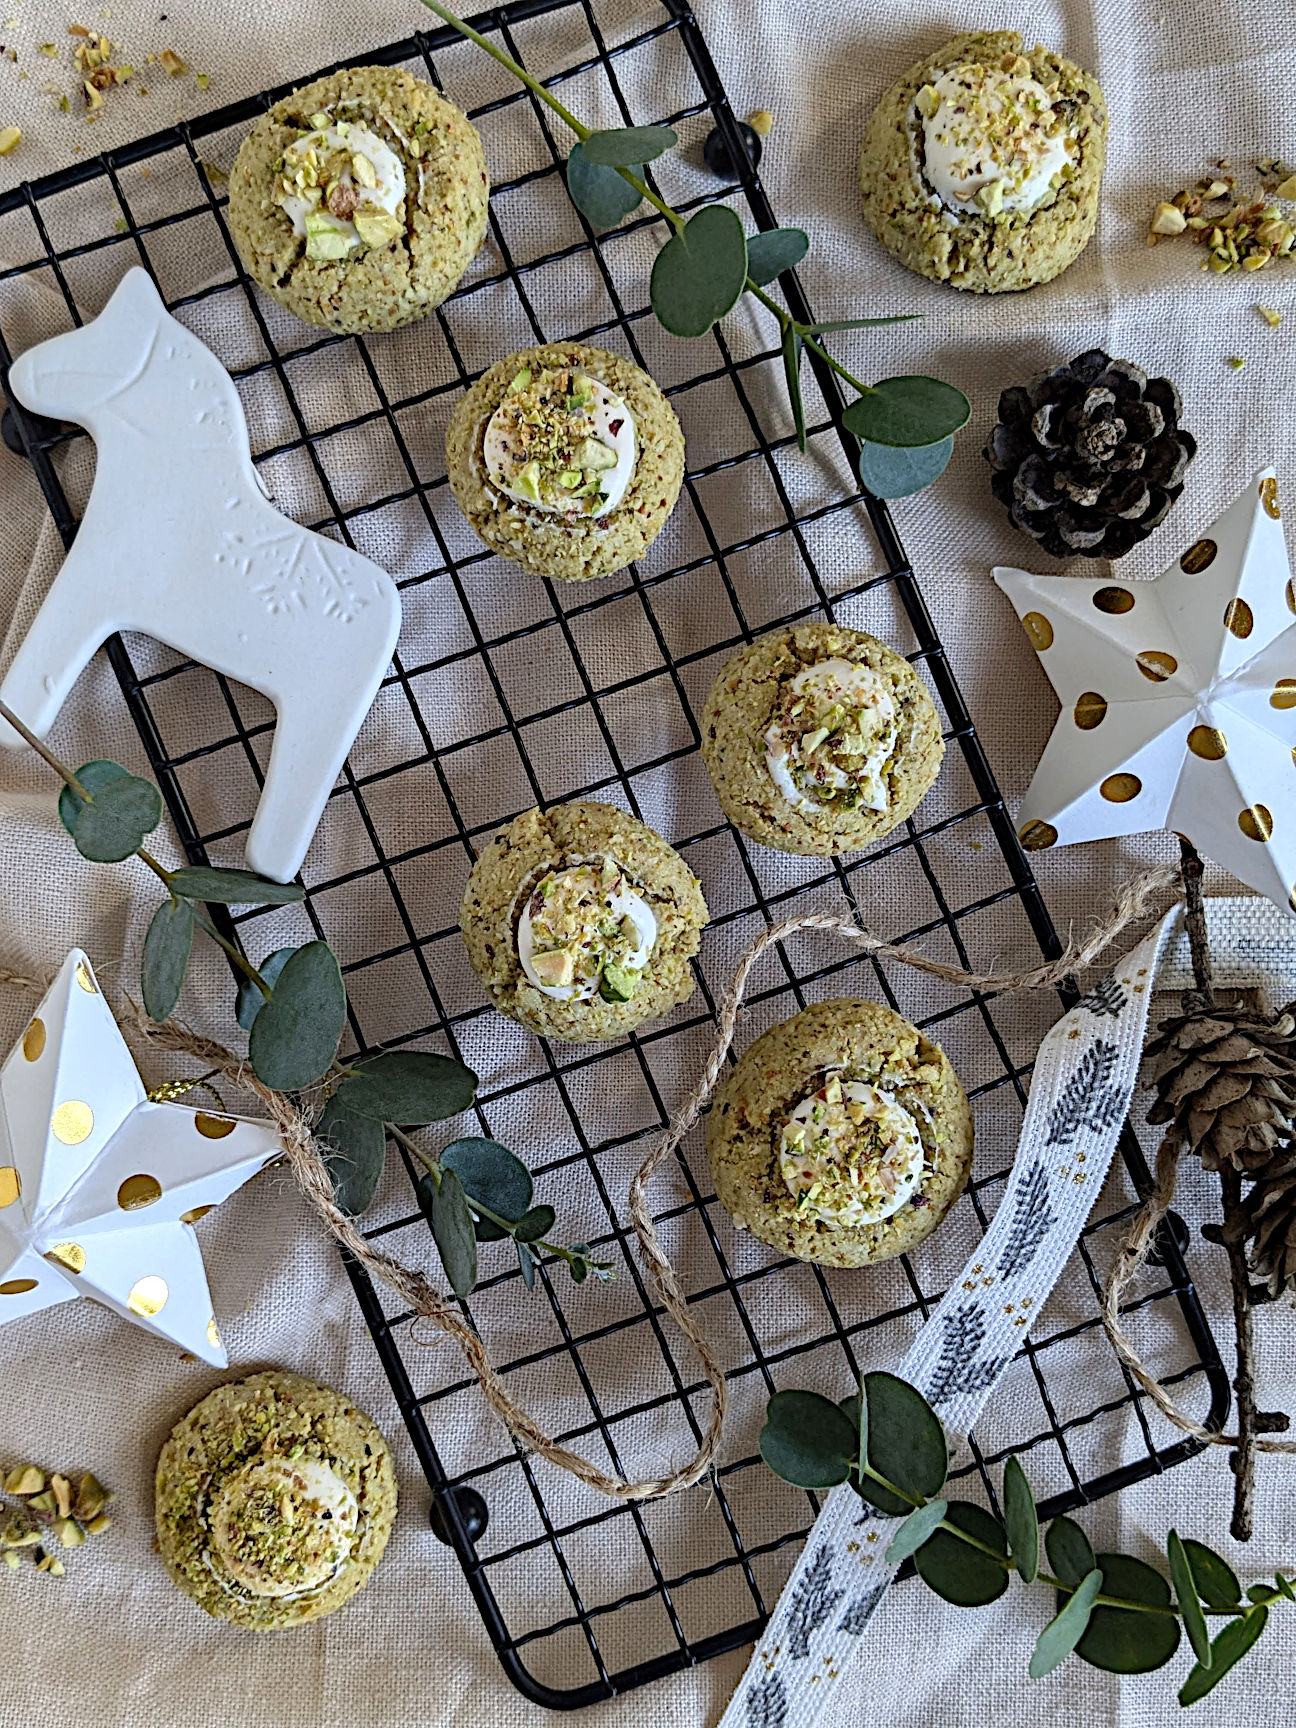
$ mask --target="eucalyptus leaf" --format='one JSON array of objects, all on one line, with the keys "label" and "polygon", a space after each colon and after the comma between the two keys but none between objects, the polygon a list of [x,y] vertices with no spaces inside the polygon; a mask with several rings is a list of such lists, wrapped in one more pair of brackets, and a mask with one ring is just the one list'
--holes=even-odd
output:
[{"label": "eucalyptus leaf", "polygon": [[1246,1598],[1250,1603],[1265,1606],[1279,1599],[1281,1593],[1275,1587],[1258,1583],[1247,1588]]},{"label": "eucalyptus leaf", "polygon": [[383,1170],[386,1151],[386,1132],[381,1122],[352,1114],[345,1106],[340,1090],[329,1099],[314,1130],[315,1137],[321,1144],[323,1161],[331,1179],[335,1201],[342,1211],[353,1217],[361,1215],[371,1203]]},{"label": "eucalyptus leaf", "polygon": [[1032,1583],[1038,1572],[1039,1550],[1039,1526],[1034,1497],[1019,1460],[1014,1457],[1007,1461],[1004,1478],[1004,1518],[1011,1555],[1022,1581]]},{"label": "eucalyptus leaf", "polygon": [[1262,1606],[1247,1611],[1245,1615],[1228,1623],[1212,1642],[1210,1667],[1206,1668],[1200,1662],[1194,1665],[1178,1694],[1180,1706],[1189,1706],[1208,1694],[1250,1650],[1266,1628],[1269,1610]]},{"label": "eucalyptus leaf", "polygon": [[194,937],[194,914],[191,906],[185,901],[168,898],[159,907],[151,921],[143,945],[141,983],[144,1008],[154,1022],[165,1021],[174,1008],[179,996],[192,949]]},{"label": "eucalyptus leaf", "polygon": [[1167,1551],[1172,1581],[1183,1624],[1199,1666],[1209,1669],[1212,1663],[1211,1642],[1189,1558],[1177,1533],[1172,1528],[1167,1537]]},{"label": "eucalyptus leaf", "polygon": [[801,384],[801,365],[803,353],[803,342],[801,336],[789,325],[784,331],[782,342],[782,353],[785,377],[793,416],[799,450],[804,453],[807,446],[807,432]]},{"label": "eucalyptus leaf", "polygon": [[968,420],[971,406],[962,392],[938,379],[916,375],[904,375],[880,381],[848,407],[842,418],[846,428],[864,441],[893,446],[928,446],[957,432]]},{"label": "eucalyptus leaf", "polygon": [[747,273],[747,244],[741,221],[734,211],[723,205],[708,205],[697,211],[663,247],[653,264],[650,288],[651,305],[661,325],[672,334],[690,339],[704,334],[734,307],[744,289]]},{"label": "eucalyptus leaf", "polygon": [[911,313],[811,323],[801,326],[804,333],[810,335],[816,335],[861,328],[877,327],[920,318],[925,314]]},{"label": "eucalyptus leaf", "polygon": [[777,1475],[796,1486],[809,1489],[824,1489],[846,1481],[857,1444],[857,1428],[837,1404],[811,1391],[783,1391],[774,1394],[769,1401],[759,1443],[762,1458]]},{"label": "eucalyptus leaf", "polygon": [[462,1298],[470,1294],[475,1284],[477,1271],[476,1238],[466,1195],[456,1173],[448,1169],[443,1171],[438,1184],[429,1174],[420,1182],[429,1203],[433,1236],[448,1280],[456,1295]]},{"label": "eucalyptus leaf", "polygon": [[996,1600],[1007,1589],[1009,1573],[1006,1534],[1002,1525],[986,1509],[969,1502],[951,1501],[945,1519],[981,1544],[1004,1556],[1002,1564],[945,1529],[938,1529],[916,1553],[914,1562],[920,1576],[939,1595],[958,1606],[977,1607]]},{"label": "eucalyptus leaf", "polygon": [[1094,1552],[1087,1536],[1080,1526],[1067,1517],[1059,1516],[1051,1521],[1046,1531],[1045,1546],[1049,1563],[1053,1572],[1062,1583],[1075,1588],[1096,1565]]},{"label": "eucalyptus leaf", "polygon": [[944,472],[953,454],[954,440],[951,436],[930,445],[902,448],[868,442],[861,443],[858,463],[859,473],[865,487],[876,497],[890,499],[909,496],[926,488]]},{"label": "eucalyptus leaf", "polygon": [[325,941],[315,941],[297,949],[285,965],[274,988],[273,998],[260,1008],[249,1036],[249,1057],[253,1071],[265,1085],[279,1091],[293,1091],[311,1084],[325,1073],[333,1059],[345,1023],[346,996],[337,960]]},{"label": "eucalyptus leaf", "polygon": [[1088,1626],[1095,1600],[1102,1587],[1102,1572],[1096,1568],[1086,1575],[1051,1622],[1041,1632],[1029,1663],[1029,1674],[1032,1679],[1041,1678],[1053,1670],[1072,1653]]},{"label": "eucalyptus leaf", "polygon": [[358,1064],[346,1083],[347,1106],[352,1112],[404,1125],[418,1126],[458,1114],[471,1104],[477,1085],[477,1075],[452,1058],[430,1052],[396,1051],[383,1053]]},{"label": "eucalyptus leaf", "polygon": [[[1180,1642],[1180,1624],[1177,1616],[1101,1605],[1095,1608],[1083,1637],[1077,1642],[1076,1653],[1092,1665],[1109,1672],[1128,1673],[1148,1672],[1162,1666],[1172,1658]],[[1103,1576],[1102,1594],[1164,1608],[1170,1605],[1171,1593],[1167,1582],[1158,1571],[1133,1557],[1102,1553],[1095,1558]]]},{"label": "eucalyptus leaf", "polygon": [[[568,155],[566,175],[568,191],[574,204],[594,227],[612,228],[642,204],[642,194],[614,169],[591,161],[587,156],[583,144],[577,143]],[[628,171],[642,178],[642,164],[631,164]]]},{"label": "eucalyptus leaf", "polygon": [[[513,1224],[524,1217],[531,1203],[534,1183],[526,1166],[502,1144],[486,1138],[466,1137],[455,1141],[438,1156],[442,1168],[453,1170],[459,1178],[470,1202],[477,1201]],[[479,1218],[476,1225],[477,1240],[497,1240],[509,1233],[487,1219]]]},{"label": "eucalyptus leaf", "polygon": [[526,1243],[538,1240],[546,1236],[556,1221],[556,1212],[552,1206],[542,1204],[527,1211],[518,1221],[514,1234],[515,1240]]},{"label": "eucalyptus leaf", "polygon": [[859,1485],[860,1494],[880,1510],[893,1516],[906,1515],[913,1505],[940,1495],[948,1473],[948,1454],[943,1428],[931,1406],[912,1386],[890,1373],[874,1372],[864,1376],[863,1385],[868,1404],[868,1464],[899,1491],[898,1495],[862,1475]]},{"label": "eucalyptus leaf", "polygon": [[[250,1031],[260,1009],[267,999],[259,987],[249,978],[244,977],[239,982],[236,1001],[236,1016],[238,1024],[245,1030]],[[275,950],[256,968],[272,991],[286,963],[297,950],[290,946]]]},{"label": "eucalyptus leaf", "polygon": [[581,1284],[586,1281],[589,1273],[589,1267],[587,1261],[582,1257],[576,1257],[568,1262],[568,1268],[573,1281],[577,1284]]},{"label": "eucalyptus leaf", "polygon": [[810,246],[809,236],[799,228],[781,228],[759,232],[749,237],[747,243],[747,276],[760,286],[768,283],[787,270],[794,268],[806,255]]},{"label": "eucalyptus leaf", "polygon": [[305,890],[300,884],[273,882],[251,871],[201,866],[183,866],[171,874],[170,885],[175,893],[200,902],[233,905],[278,905],[296,903],[304,900]]},{"label": "eucalyptus leaf", "polygon": [[594,131],[580,145],[587,161],[599,166],[625,167],[639,173],[643,164],[654,160],[676,145],[679,137],[671,128],[659,126],[642,126]]},{"label": "eucalyptus leaf", "polygon": [[93,862],[119,863],[136,851],[162,819],[162,801],[158,788],[150,781],[129,774],[108,779],[93,795],[93,802],[80,802],[72,834],[78,851]]},{"label": "eucalyptus leaf", "polygon": [[[95,759],[77,769],[75,777],[92,797],[113,780],[132,778],[130,771],[117,762],[106,759]],[[70,835],[75,835],[77,819],[86,802],[66,783],[60,792],[58,800],[58,814],[63,825]]]},{"label": "eucalyptus leaf", "polygon": [[518,1257],[519,1265],[524,1285],[528,1290],[533,1289],[535,1284],[535,1260],[532,1252],[526,1241],[514,1239]]},{"label": "eucalyptus leaf", "polygon": [[898,1565],[916,1552],[929,1538],[944,1518],[948,1509],[947,1502],[937,1498],[914,1510],[902,1523],[887,1548],[885,1558],[889,1563]]}]

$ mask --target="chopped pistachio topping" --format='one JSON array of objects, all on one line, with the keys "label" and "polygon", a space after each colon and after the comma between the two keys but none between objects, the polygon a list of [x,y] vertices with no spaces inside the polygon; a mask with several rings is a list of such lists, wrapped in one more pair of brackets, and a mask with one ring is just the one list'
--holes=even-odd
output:
[{"label": "chopped pistachio topping", "polygon": [[939,201],[954,214],[990,217],[1032,210],[1074,174],[1075,141],[1065,112],[1053,105],[1057,86],[1044,86],[1033,76],[1030,62],[1021,56],[1008,56],[996,67],[970,61],[957,63],[920,88],[914,101],[922,146],[919,167]]},{"label": "chopped pistachio topping", "polygon": [[895,704],[886,682],[867,665],[832,658],[805,668],[783,687],[764,739],[767,768],[780,792],[795,809],[887,809],[890,799],[887,772],[897,744],[898,722]]},{"label": "chopped pistachio topping", "polygon": [[483,456],[491,483],[513,500],[548,512],[566,515],[601,516],[621,504],[633,476],[637,452],[634,420],[624,401],[598,380],[573,368],[523,368],[515,375],[483,430]]},{"label": "chopped pistachio topping", "polygon": [[350,1553],[358,1526],[357,1499],[343,1480],[323,1461],[270,1457],[252,1461],[225,1481],[210,1508],[211,1541],[206,1560],[220,1583],[237,1594],[289,1600],[315,1590],[332,1578]]},{"label": "chopped pistachio topping", "polygon": [[604,857],[546,874],[532,890],[518,922],[518,958],[525,976],[544,994],[558,1000],[589,1000],[597,995],[614,1004],[630,1000],[638,987],[658,937],[656,916],[622,866],[614,858]]},{"label": "chopped pistachio topping", "polygon": [[292,223],[294,232],[306,240],[305,255],[314,261],[342,260],[367,248],[385,247],[404,233],[402,207],[406,190],[405,172],[397,153],[366,126],[318,113],[311,116],[312,130],[303,134],[285,149],[282,168],[272,196]]},{"label": "chopped pistachio topping", "polygon": [[780,1172],[800,1213],[832,1226],[852,1227],[886,1220],[912,1199],[923,1172],[925,1153],[916,1117],[891,1094],[871,1084],[833,1077],[794,1108],[781,1130],[777,1153]]}]

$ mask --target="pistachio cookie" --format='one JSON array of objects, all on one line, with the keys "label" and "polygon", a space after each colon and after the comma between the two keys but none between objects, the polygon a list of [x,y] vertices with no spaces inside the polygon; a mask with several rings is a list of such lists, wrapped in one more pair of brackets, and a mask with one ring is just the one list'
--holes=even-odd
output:
[{"label": "pistachio cookie", "polygon": [[814,1004],[763,1034],[742,1055],[717,1094],[708,1121],[707,1150],[717,1194],[738,1226],[785,1254],[831,1266],[856,1267],[893,1257],[914,1247],[936,1228],[966,1184],[973,1155],[973,1120],[967,1097],[944,1052],[897,1013],[872,1001],[839,999]]},{"label": "pistachio cookie", "polygon": [[447,435],[448,474],[457,502],[473,529],[492,550],[534,574],[583,582],[619,570],[641,556],[663,527],[676,503],[684,474],[684,439],[678,420],[656,383],[641,369],[617,355],[571,342],[518,352],[493,366],[467,393],[452,416]]},{"label": "pistachio cookie", "polygon": [[240,257],[253,278],[297,317],[346,334],[394,328],[426,315],[454,290],[485,235],[489,182],[480,137],[464,115],[426,82],[398,69],[366,66],[334,72],[279,101],[256,123],[239,150],[229,182],[229,222]]},{"label": "pistachio cookie", "polygon": [[1052,279],[1075,260],[1090,239],[1096,222],[1106,142],[1107,108],[1097,80],[1070,61],[1037,45],[1027,54],[1017,31],[999,31],[959,35],[909,70],[879,101],[868,122],[860,152],[859,175],[866,219],[883,244],[909,268],[933,280],[981,293],[1023,289]]},{"label": "pistachio cookie", "polygon": [[159,1551],[176,1585],[209,1614],[252,1630],[273,1630],[301,1624],[331,1613],[366,1583],[385,1548],[396,1510],[396,1483],[388,1446],[373,1421],[339,1392],[288,1372],[268,1371],[217,1387],[179,1422],[161,1450],[156,1471],[156,1517]]},{"label": "pistachio cookie", "polygon": [[575,1042],[615,1038],[646,1021],[660,1017],[692,993],[695,981],[690,965],[708,916],[700,885],[675,851],[650,828],[614,807],[595,802],[577,802],[542,812],[531,809],[505,826],[475,861],[464,896],[460,922],[470,961],[498,1009],[532,1031],[553,1039]]},{"label": "pistachio cookie", "polygon": [[701,751],[724,812],[737,827],[757,841],[796,855],[832,855],[865,847],[910,816],[939,774],[944,748],[940,723],[928,690],[906,660],[871,635],[832,624],[812,623],[789,628],[750,644],[725,665],[706,696]]}]

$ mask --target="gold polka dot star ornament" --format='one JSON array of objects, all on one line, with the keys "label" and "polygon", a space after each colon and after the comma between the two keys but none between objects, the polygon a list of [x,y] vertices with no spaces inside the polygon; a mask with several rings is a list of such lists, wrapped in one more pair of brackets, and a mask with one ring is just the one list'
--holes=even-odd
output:
[{"label": "gold polka dot star ornament", "polygon": [[1023,802],[1018,833],[1027,850],[1168,828],[1284,909],[1296,913],[1296,594],[1286,550],[1275,476],[1266,468],[1214,525],[1153,582],[1042,576],[1000,567],[993,574],[1017,610],[1064,709]]},{"label": "gold polka dot star ornament", "polygon": [[279,1154],[279,1138],[269,1125],[168,1102],[151,1102],[85,955],[74,949],[0,1072],[0,1323],[84,1296],[217,1367],[226,1363],[193,1224]]}]

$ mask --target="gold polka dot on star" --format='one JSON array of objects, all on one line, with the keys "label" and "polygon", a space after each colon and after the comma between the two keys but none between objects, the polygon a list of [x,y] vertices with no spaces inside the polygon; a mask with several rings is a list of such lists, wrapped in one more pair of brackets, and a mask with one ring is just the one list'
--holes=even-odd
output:
[{"label": "gold polka dot on star", "polygon": [[26,1293],[37,1287],[37,1280],[28,1278],[22,1278],[9,1280],[0,1284],[0,1296],[14,1296]]},{"label": "gold polka dot on star", "polygon": [[78,964],[75,970],[76,982],[85,993],[93,995],[99,994],[97,985],[87,965],[83,962]]},{"label": "gold polka dot on star", "polygon": [[1099,611],[1111,615],[1123,614],[1132,610],[1135,604],[1135,596],[1128,589],[1114,585],[1101,588],[1093,594],[1093,604]]},{"label": "gold polka dot on star", "polygon": [[208,1323],[206,1331],[207,1340],[213,1348],[222,1348],[222,1341],[213,1316]]},{"label": "gold polka dot on star", "polygon": [[1178,670],[1178,662],[1175,656],[1167,652],[1155,650],[1147,650],[1136,655],[1136,663],[1142,675],[1152,681],[1157,682],[1166,680]]},{"label": "gold polka dot on star", "polygon": [[51,1131],[55,1138],[65,1145],[78,1145],[90,1136],[94,1126],[94,1115],[89,1105],[79,1100],[69,1100],[59,1105],[52,1114]]},{"label": "gold polka dot on star", "polygon": [[1058,832],[1054,826],[1041,820],[1036,819],[1028,822],[1019,830],[1018,839],[1026,851],[1044,850],[1052,846],[1058,841]]},{"label": "gold polka dot on star", "polygon": [[1034,648],[1039,652],[1047,650],[1054,642],[1054,630],[1048,619],[1042,614],[1036,611],[1029,611],[1022,616],[1022,624]]},{"label": "gold polka dot on star", "polygon": [[1244,810],[1238,817],[1238,823],[1241,830],[1248,838],[1261,842],[1267,842],[1273,833],[1273,821],[1271,811],[1264,804],[1257,804]]},{"label": "gold polka dot on star", "polygon": [[1089,691],[1081,694],[1076,702],[1074,710],[1074,722],[1079,730],[1092,730],[1102,723],[1108,711],[1107,700],[1097,692]]},{"label": "gold polka dot on star", "polygon": [[1296,677],[1279,679],[1269,700],[1272,707],[1279,710],[1284,710],[1296,708]]},{"label": "gold polka dot on star", "polygon": [[68,1241],[56,1244],[46,1251],[45,1258],[58,1264],[78,1275],[83,1272],[86,1262],[86,1251],[80,1244]]},{"label": "gold polka dot on star", "polygon": [[1202,760],[1215,761],[1223,759],[1227,752],[1227,742],[1222,730],[1199,723],[1191,729],[1187,738],[1188,749]]},{"label": "gold polka dot on star", "polygon": [[181,1214],[181,1223],[193,1225],[215,1208],[211,1205],[201,1205],[188,1210]]},{"label": "gold polka dot on star", "polygon": [[1278,500],[1277,479],[1270,475],[1261,482],[1259,492],[1264,509],[1271,518],[1280,519],[1281,511]]},{"label": "gold polka dot on star", "polygon": [[1247,602],[1238,596],[1229,601],[1224,614],[1224,626],[1239,639],[1245,639],[1250,636],[1254,627],[1254,616],[1251,608]]},{"label": "gold polka dot on star", "polygon": [[198,1132],[205,1137],[215,1139],[223,1138],[232,1133],[237,1125],[233,1120],[217,1117],[204,1112],[196,1112],[194,1119],[194,1125]]},{"label": "gold polka dot on star", "polygon": [[137,1280],[127,1296],[127,1306],[134,1313],[142,1317],[149,1318],[156,1316],[165,1306],[169,1296],[169,1289],[164,1279],[157,1275],[147,1275]]},{"label": "gold polka dot on star", "polygon": [[1108,777],[1101,783],[1100,792],[1105,800],[1118,803],[1127,802],[1137,797],[1142,791],[1142,783],[1139,777],[1130,773],[1118,773]]},{"label": "gold polka dot on star", "polygon": [[1296,614],[1296,578],[1289,578],[1285,590],[1286,603],[1290,611]]},{"label": "gold polka dot on star", "polygon": [[1217,543],[1206,537],[1196,542],[1186,550],[1179,560],[1181,569],[1187,574],[1197,574],[1203,572],[1214,560],[1218,551]]},{"label": "gold polka dot on star", "polygon": [[0,1170],[0,1210],[7,1208],[19,1199],[21,1192],[21,1178],[16,1166],[2,1166]]},{"label": "gold polka dot on star", "polygon": [[22,1044],[23,1055],[27,1061],[34,1062],[39,1059],[45,1049],[47,1038],[44,1023],[37,1017],[30,1022],[23,1037]]},{"label": "gold polka dot on star", "polygon": [[139,1173],[127,1177],[120,1185],[117,1192],[117,1204],[123,1210],[138,1210],[154,1204],[162,1197],[162,1186],[156,1177],[146,1173]]}]

